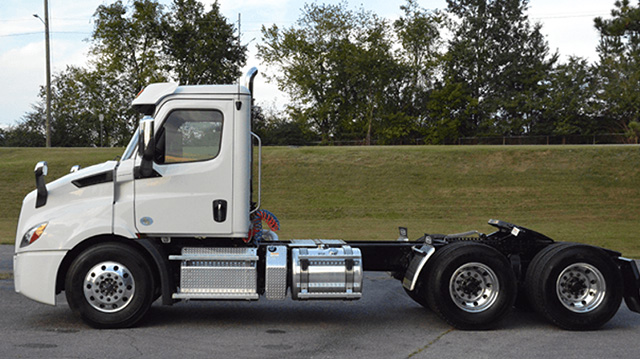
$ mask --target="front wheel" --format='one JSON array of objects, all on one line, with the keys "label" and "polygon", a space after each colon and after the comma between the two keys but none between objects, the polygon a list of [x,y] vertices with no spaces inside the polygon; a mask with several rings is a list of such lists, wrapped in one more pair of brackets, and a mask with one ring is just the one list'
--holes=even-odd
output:
[{"label": "front wheel", "polygon": [[472,242],[458,242],[449,244],[437,251],[427,264],[422,280],[424,290],[418,293],[423,295],[430,308],[447,322],[458,329],[469,330],[489,329],[495,326],[507,315],[514,303],[517,288],[515,276],[506,257],[495,249],[486,245]]},{"label": "front wheel", "polygon": [[77,311],[86,323],[97,328],[113,328],[130,327],[140,320],[146,313],[151,305],[154,291],[153,276],[150,268],[146,261],[138,251],[131,247],[120,243],[105,243],[90,248],[81,253],[72,263],[67,273],[65,285],[65,290],[68,303],[72,310]]}]

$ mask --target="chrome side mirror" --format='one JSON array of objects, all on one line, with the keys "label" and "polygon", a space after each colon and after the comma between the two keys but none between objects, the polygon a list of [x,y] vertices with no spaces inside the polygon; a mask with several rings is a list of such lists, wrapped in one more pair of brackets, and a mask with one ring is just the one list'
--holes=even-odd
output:
[{"label": "chrome side mirror", "polygon": [[151,116],[145,116],[140,123],[139,144],[138,146],[140,158],[141,157],[140,173],[142,177],[150,177],[153,172],[152,166],[155,149],[154,120]]}]

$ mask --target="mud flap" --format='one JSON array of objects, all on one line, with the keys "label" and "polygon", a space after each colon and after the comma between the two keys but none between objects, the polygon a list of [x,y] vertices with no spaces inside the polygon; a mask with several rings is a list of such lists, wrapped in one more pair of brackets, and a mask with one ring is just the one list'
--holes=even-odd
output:
[{"label": "mud flap", "polygon": [[638,268],[634,260],[622,257],[618,257],[618,262],[624,283],[624,296],[625,302],[629,309],[637,313],[640,313],[640,276]]}]

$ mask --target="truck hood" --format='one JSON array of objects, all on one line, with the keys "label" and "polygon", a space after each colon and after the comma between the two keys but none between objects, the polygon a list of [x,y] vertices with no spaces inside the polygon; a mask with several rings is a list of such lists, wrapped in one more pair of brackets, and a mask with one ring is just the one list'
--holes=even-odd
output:
[{"label": "truck hood", "polygon": [[[110,221],[111,212],[110,212],[113,196],[113,171],[118,161],[108,161],[103,163],[91,166],[66,175],[46,184],[48,194],[46,204],[37,209],[36,204],[37,190],[33,190],[24,198],[21,211],[16,234],[16,250],[23,234],[30,228],[40,223],[47,222],[59,222],[68,224],[73,222],[73,218],[85,218],[87,214],[94,210],[100,210],[99,216],[103,216]],[[46,231],[50,232],[56,226],[50,225]],[[37,249],[38,245],[27,247],[31,249]],[[92,218],[96,218],[99,214],[93,214]]]},{"label": "truck hood", "polygon": [[[103,163],[90,166],[68,174],[51,182],[46,185],[49,192],[54,192],[55,190],[70,184],[76,187],[84,187],[89,185],[112,181],[112,172],[118,162],[116,161],[108,161]],[[105,178],[98,178],[102,176]]]}]

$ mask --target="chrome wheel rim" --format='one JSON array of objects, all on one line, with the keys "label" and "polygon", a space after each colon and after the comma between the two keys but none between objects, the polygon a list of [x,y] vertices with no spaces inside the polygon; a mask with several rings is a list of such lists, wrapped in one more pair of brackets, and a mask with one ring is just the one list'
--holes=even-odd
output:
[{"label": "chrome wheel rim", "polygon": [[603,274],[595,267],[586,263],[575,263],[565,268],[560,274],[556,283],[556,291],[562,305],[569,310],[576,313],[584,313],[592,311],[599,307],[605,299],[606,289],[606,284]]},{"label": "chrome wheel rim", "polygon": [[83,284],[84,295],[87,301],[92,307],[101,312],[110,313],[114,313],[123,310],[131,301],[135,292],[135,281],[130,271],[122,264],[115,262],[107,261],[96,265],[88,271]]},{"label": "chrome wheel rim", "polygon": [[456,306],[466,312],[475,313],[484,311],[491,307],[497,300],[500,288],[497,276],[493,270],[482,263],[472,262],[459,267],[453,274],[450,280],[449,287],[450,296]]}]

